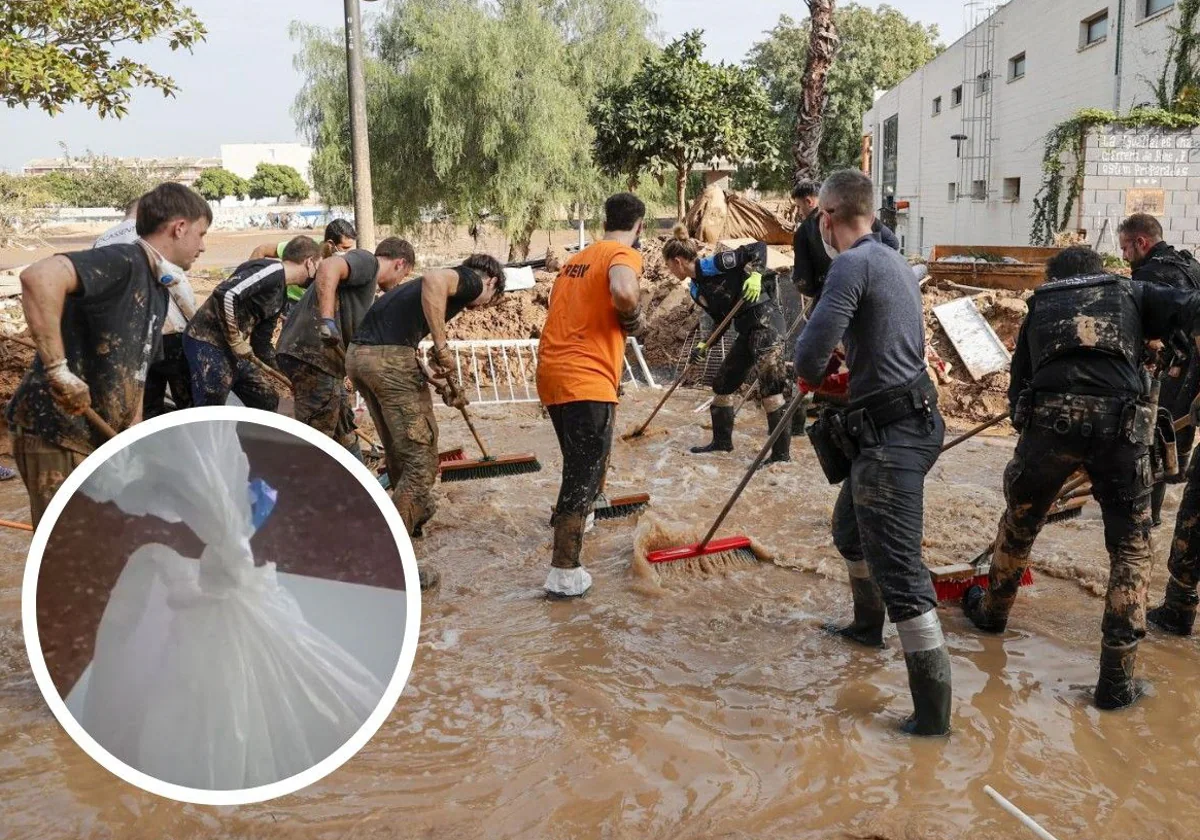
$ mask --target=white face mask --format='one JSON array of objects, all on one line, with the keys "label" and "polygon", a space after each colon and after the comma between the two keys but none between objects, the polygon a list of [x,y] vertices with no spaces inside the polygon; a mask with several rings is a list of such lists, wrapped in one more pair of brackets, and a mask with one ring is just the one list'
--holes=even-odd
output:
[{"label": "white face mask", "polygon": [[840,253],[825,237],[825,233],[823,228],[821,228],[820,232],[823,245],[826,253],[831,260],[836,258]]},{"label": "white face mask", "polygon": [[158,272],[160,282],[165,286],[170,286],[175,284],[186,277],[186,272],[181,268],[165,258],[159,251],[143,239],[138,240],[143,244],[157,256],[159,261]]}]

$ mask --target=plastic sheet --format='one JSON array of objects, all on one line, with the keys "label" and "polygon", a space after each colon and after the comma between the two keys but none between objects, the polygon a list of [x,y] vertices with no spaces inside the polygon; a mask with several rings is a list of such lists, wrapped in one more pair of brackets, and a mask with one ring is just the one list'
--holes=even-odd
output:
[{"label": "plastic sheet", "polygon": [[249,539],[274,506],[274,491],[263,483],[249,481],[249,465],[232,421],[204,421],[168,428],[138,441],[98,469],[83,486],[83,492],[99,502],[115,502],[124,512],[186,523],[207,546],[200,558],[189,558],[160,543],[142,546],[130,557],[111,594],[98,631],[89,685],[80,722],[94,739],[131,767],[167,782],[200,789],[242,789],[279,781],[310,768],[340,747],[364,723],[382,697],[384,687],[360,662],[306,621],[293,597],[279,585],[274,562],[256,567]]}]

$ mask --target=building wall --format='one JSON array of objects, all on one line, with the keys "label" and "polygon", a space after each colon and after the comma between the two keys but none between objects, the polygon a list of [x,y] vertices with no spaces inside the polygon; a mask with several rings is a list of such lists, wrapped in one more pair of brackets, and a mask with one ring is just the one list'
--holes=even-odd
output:
[{"label": "building wall", "polygon": [[[1145,78],[1157,73],[1165,54],[1169,23],[1178,17],[1177,9],[1149,20],[1141,20],[1137,0],[1015,0],[996,12],[991,66],[992,150],[986,200],[973,200],[969,195],[950,201],[949,184],[959,186],[960,164],[953,135],[966,134],[972,144],[976,126],[964,124],[966,99],[975,95],[970,34],[879,99],[864,118],[863,132],[872,136],[872,175],[878,185],[882,167],[883,125],[888,118],[899,114],[899,156],[896,199],[909,202],[909,211],[898,213],[897,228],[907,251],[927,253],[936,244],[1020,245],[1029,243],[1033,200],[1041,184],[1044,137],[1053,127],[1082,108],[1127,109],[1131,104],[1148,102],[1150,90]],[[1090,47],[1082,44],[1082,21],[1108,8],[1109,35]],[[1025,53],[1025,75],[1010,79],[1010,58]],[[1121,75],[1117,75],[1117,16],[1123,17]],[[1019,198],[1006,198],[1005,179],[1019,179]],[[963,85],[964,106],[951,106],[952,88]],[[942,112],[935,116],[932,111],[933,98],[942,97]]]},{"label": "building wall", "polygon": [[311,184],[309,169],[313,149],[298,143],[281,143],[277,144],[221,144],[222,167],[247,180],[254,175],[258,163],[266,163],[286,165],[293,167],[299,172],[306,182]]}]

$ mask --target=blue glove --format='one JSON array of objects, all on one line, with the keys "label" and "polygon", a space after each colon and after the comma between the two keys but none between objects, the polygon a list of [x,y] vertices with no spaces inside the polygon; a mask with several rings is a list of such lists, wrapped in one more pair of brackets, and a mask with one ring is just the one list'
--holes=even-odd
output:
[{"label": "blue glove", "polygon": [[322,343],[332,346],[341,344],[341,335],[336,320],[332,318],[325,318],[320,320],[318,327],[318,333]]}]

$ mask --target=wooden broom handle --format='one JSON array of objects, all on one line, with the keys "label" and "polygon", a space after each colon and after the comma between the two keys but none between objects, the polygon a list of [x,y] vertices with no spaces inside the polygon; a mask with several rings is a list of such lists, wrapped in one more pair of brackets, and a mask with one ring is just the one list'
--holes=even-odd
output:
[{"label": "wooden broom handle", "polygon": [[1007,411],[981,424],[941,447],[941,454],[976,436],[986,430],[1002,422],[1010,416]]},{"label": "wooden broom handle", "polygon": [[481,452],[484,460],[493,460],[488,452],[469,415],[465,407],[460,407],[459,409]]},{"label": "wooden broom handle", "polygon": [[[117,433],[92,407],[88,406],[82,413],[89,423],[98,431],[108,439],[114,438]],[[38,349],[35,343],[23,337],[10,335],[4,335],[5,339],[34,350],[36,354]]]}]

